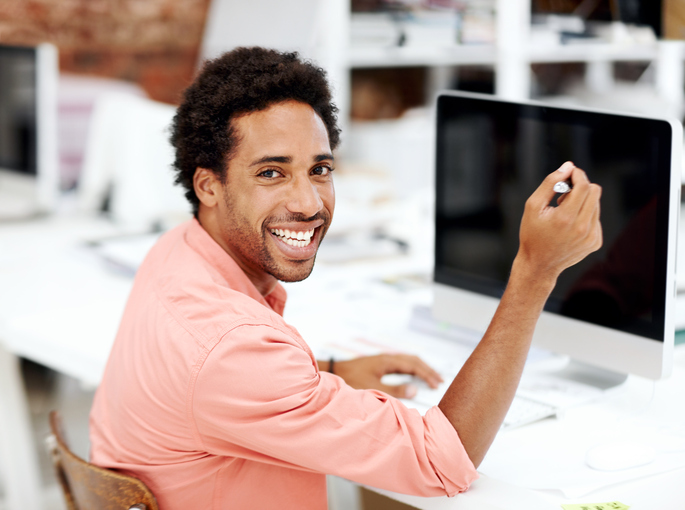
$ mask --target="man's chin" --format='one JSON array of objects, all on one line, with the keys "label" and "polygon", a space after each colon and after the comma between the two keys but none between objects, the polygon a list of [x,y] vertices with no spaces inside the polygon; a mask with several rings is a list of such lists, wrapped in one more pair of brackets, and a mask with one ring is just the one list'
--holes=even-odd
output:
[{"label": "man's chin", "polygon": [[302,281],[309,277],[314,267],[314,258],[301,261],[292,261],[288,264],[294,267],[280,268],[270,272],[270,274],[280,281],[289,283]]}]

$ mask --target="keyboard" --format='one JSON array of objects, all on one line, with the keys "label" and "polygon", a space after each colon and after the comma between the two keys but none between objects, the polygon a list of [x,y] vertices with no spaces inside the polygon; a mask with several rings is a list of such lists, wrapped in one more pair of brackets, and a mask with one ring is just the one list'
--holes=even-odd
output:
[{"label": "keyboard", "polygon": [[528,424],[549,417],[556,416],[559,410],[557,407],[524,397],[520,395],[516,395],[504,419],[501,429],[510,429]]},{"label": "keyboard", "polygon": [[[514,398],[501,427],[501,430],[507,430],[526,425],[545,418],[551,417],[555,417],[560,410],[558,406],[543,402],[517,394]],[[438,404],[444,392],[442,389],[433,390],[429,388],[424,384],[419,384],[419,388],[413,401],[423,407],[429,408]]]},{"label": "keyboard", "polygon": [[[413,399],[403,401],[407,406],[415,408],[423,413],[439,403],[449,386],[480,340],[482,333],[440,323],[433,319],[427,307],[417,306],[412,309],[409,325],[391,320],[397,313],[397,308],[392,308],[387,320],[374,308],[372,317],[366,317],[363,309],[355,320],[335,329],[341,340],[330,337],[325,349],[317,352],[322,360],[332,356],[346,358],[352,353],[357,356],[380,354],[384,352],[413,354],[418,356],[441,375],[444,382],[436,389],[431,389],[424,381],[406,374],[388,374],[383,377],[383,383],[391,385],[411,383],[417,387],[417,393]],[[558,378],[546,370],[560,368],[565,360],[549,352],[532,347],[528,356],[526,366],[515,396],[502,425],[502,430],[508,430],[551,417],[559,416],[565,410],[590,401],[601,395],[601,390],[568,380]]]},{"label": "keyboard", "polygon": [[[417,396],[413,399],[424,411],[431,407],[437,405],[454,378],[480,339],[481,333],[468,330],[436,321],[427,307],[414,307],[408,331],[402,335],[408,344],[425,345],[426,349],[418,354],[431,366],[440,373],[445,382],[437,389],[433,390],[421,381],[415,381],[418,387]],[[546,418],[555,417],[565,409],[593,400],[602,391],[576,382],[560,379],[550,375],[530,373],[524,372],[515,396],[503,422],[502,430],[513,429]],[[532,347],[528,356],[527,367],[554,358],[551,353]],[[441,343],[429,342],[426,335],[434,339],[441,339]],[[399,334],[393,341],[398,341]]]}]

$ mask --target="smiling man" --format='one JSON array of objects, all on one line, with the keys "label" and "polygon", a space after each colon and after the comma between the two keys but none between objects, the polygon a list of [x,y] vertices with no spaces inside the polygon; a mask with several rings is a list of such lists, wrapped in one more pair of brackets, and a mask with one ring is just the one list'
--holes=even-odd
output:
[{"label": "smiling man", "polygon": [[335,196],[332,177],[334,161],[325,124],[310,105],[293,100],[287,100],[251,114],[240,116],[233,121],[233,128],[241,140],[223,179],[210,169],[199,168],[194,174],[194,188],[200,201],[198,221],[238,264],[262,295],[269,295],[278,281],[301,281],[311,273],[318,247],[330,224],[335,204]]},{"label": "smiling man", "polygon": [[[468,488],[512,401],[539,314],[561,271],[600,247],[599,200],[601,190],[570,162],[548,176],[527,203],[521,226],[521,245],[502,301],[485,335],[447,391],[442,401],[423,416],[394,397],[411,396],[411,386],[383,386],[381,376],[395,372],[414,374],[436,387],[440,376],[417,358],[409,356],[378,356],[336,363],[318,362],[299,333],[282,319],[286,295],[278,281],[299,281],[310,275],[318,248],[332,220],[335,201],[332,173],[339,133],[324,72],[292,55],[258,48],[240,48],[207,63],[187,92],[174,121],[172,141],[176,149],[177,182],[185,186],[195,218],[162,236],[139,269],[91,414],[91,458],[94,463],[138,476],[151,488],[163,509],[322,509],[326,507],[325,473],[378,487],[423,496],[454,495]],[[556,209],[549,207],[555,182],[570,179],[574,189]]]}]

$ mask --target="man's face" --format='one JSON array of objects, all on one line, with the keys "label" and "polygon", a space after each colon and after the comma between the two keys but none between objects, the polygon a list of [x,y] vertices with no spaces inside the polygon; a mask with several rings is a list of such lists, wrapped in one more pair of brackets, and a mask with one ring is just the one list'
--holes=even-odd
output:
[{"label": "man's face", "polygon": [[228,164],[226,180],[217,208],[221,244],[233,257],[252,280],[262,281],[270,275],[281,281],[301,281],[311,273],[318,247],[330,224],[335,204],[334,188],[332,178],[333,159],[326,129],[322,120],[309,105],[293,101],[288,101],[271,106],[265,110],[245,115],[233,120],[238,147]]}]

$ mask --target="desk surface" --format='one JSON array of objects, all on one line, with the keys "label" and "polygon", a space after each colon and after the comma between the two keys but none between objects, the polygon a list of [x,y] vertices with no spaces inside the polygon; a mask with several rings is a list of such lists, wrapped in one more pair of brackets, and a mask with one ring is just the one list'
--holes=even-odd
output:
[{"label": "desk surface", "polygon": [[48,218],[28,223],[20,222],[0,226],[0,288],[5,289],[0,294],[0,340],[10,352],[31,359],[90,384],[96,384],[100,381],[104,367],[132,282],[131,278],[106,270],[104,261],[99,259],[84,246],[86,241],[118,234],[119,230],[104,220],[77,218]]},{"label": "desk surface", "polygon": [[[31,359],[90,384],[99,382],[132,281],[130,277],[108,270],[105,262],[83,247],[83,242],[118,234],[120,230],[103,220],[76,218],[47,218],[33,223],[0,225],[0,308],[0,340],[9,352]],[[325,331],[330,346],[330,326],[335,317],[351,312],[346,303],[355,301],[364,308],[375,299],[380,303],[373,313],[377,327],[408,316],[411,305],[427,300],[430,295],[418,285],[418,291],[401,291],[397,285],[375,286],[376,291],[368,292],[369,282],[379,283],[378,274],[416,275],[427,267],[428,260],[421,257],[412,260],[406,259],[340,267],[319,265],[308,282],[287,285],[290,297],[285,317],[296,326],[318,354],[326,349],[326,342],[317,341]],[[419,508],[432,509],[558,509],[560,503],[568,501],[558,492],[528,490],[488,476],[482,476],[467,493],[455,498],[419,498],[394,494],[390,496]],[[684,468],[600,489],[574,501],[585,502],[621,501],[634,509],[674,508],[685,501]],[[650,411],[666,412],[676,402],[685,403],[685,347],[676,349],[676,375],[671,380],[658,383],[655,400]],[[645,390],[651,388],[651,383],[631,377],[626,391],[615,396],[607,406],[619,413],[634,406],[631,400],[643,398]],[[566,423],[595,417],[598,410],[597,404],[570,412]],[[563,422],[550,421],[536,424],[535,433],[543,437],[556,433]],[[530,431],[509,431],[507,441],[497,441],[492,448],[507,448],[508,441],[525,440]],[[365,315],[353,310],[355,327],[364,328]],[[320,315],[321,295],[325,295],[327,303]],[[317,310],[318,321],[312,321],[311,309]],[[661,394],[668,396],[668,402],[662,402]],[[677,420],[683,417],[678,407]]]},{"label": "desk surface", "polygon": [[[583,464],[584,453],[593,443],[613,434],[614,430],[625,434],[647,430],[651,433],[685,437],[685,405],[677,405],[685,401],[685,345],[676,347],[674,374],[669,380],[654,383],[645,379],[631,376],[623,387],[613,390],[600,401],[567,411],[562,420],[549,420],[501,434],[496,441],[481,467],[481,473],[496,473],[502,477],[482,476],[467,493],[453,499],[443,498],[427,499],[379,491],[393,498],[421,509],[559,509],[561,503],[599,503],[619,500],[635,509],[677,508],[676,502],[685,502],[685,485],[678,481],[685,473],[685,469],[653,464],[649,468],[669,470],[645,477],[617,483],[606,481],[606,485],[573,498],[567,498],[558,490],[529,490],[506,480],[526,478],[511,474],[529,469],[531,457],[536,459],[538,472],[547,470],[574,476],[578,474],[573,465]],[[404,350],[407,346],[401,331],[414,303],[428,303],[431,293],[417,290],[404,293],[391,290],[392,286],[380,284],[382,274],[386,281],[395,281],[400,273],[411,274],[412,265],[376,266],[369,264],[357,275],[343,268],[322,267],[306,281],[287,286],[293,308],[285,311],[288,320],[300,330],[317,355],[323,358],[331,354],[342,355],[345,348],[355,350],[348,354],[374,354],[384,349],[392,340],[394,347]],[[313,321],[311,313],[321,296],[326,296],[327,310]],[[558,447],[563,443],[577,446],[579,453],[572,455]],[[363,334],[365,341],[344,342],[342,337]],[[612,474],[597,473],[597,480],[608,479]],[[409,352],[422,354],[422,347]],[[683,465],[679,459],[675,465]]]}]

